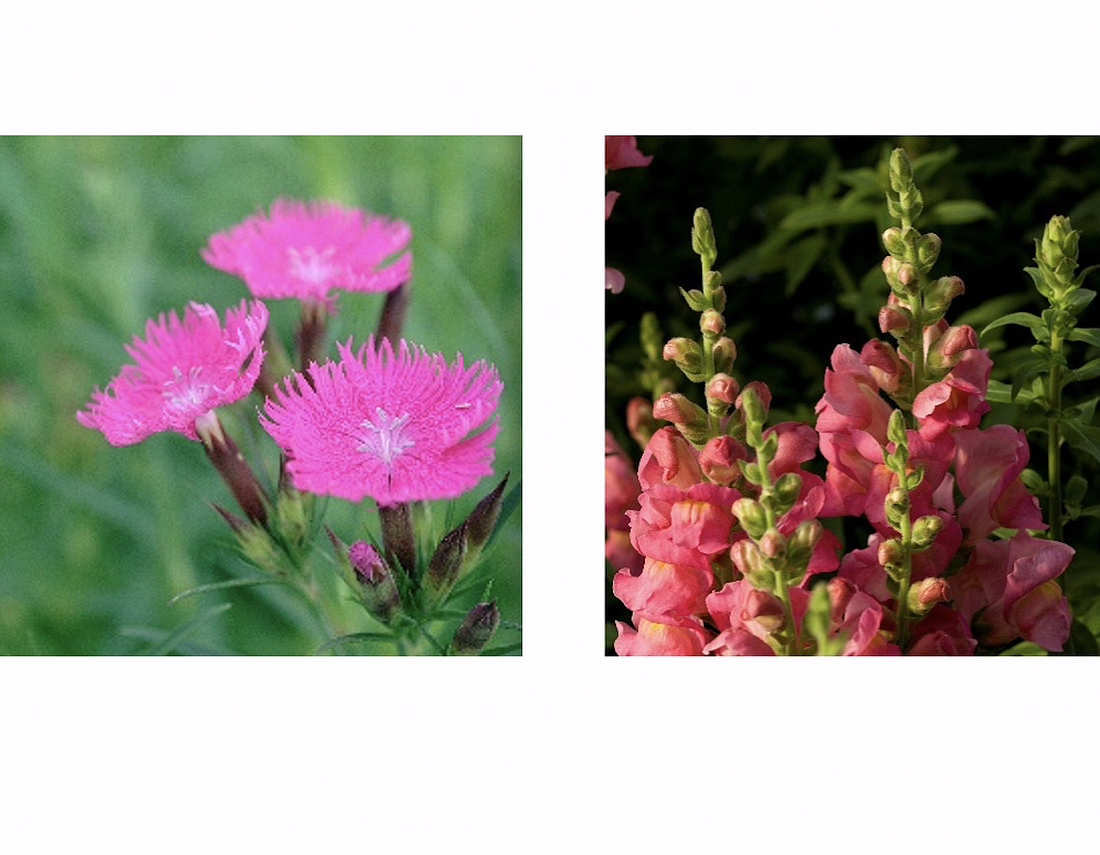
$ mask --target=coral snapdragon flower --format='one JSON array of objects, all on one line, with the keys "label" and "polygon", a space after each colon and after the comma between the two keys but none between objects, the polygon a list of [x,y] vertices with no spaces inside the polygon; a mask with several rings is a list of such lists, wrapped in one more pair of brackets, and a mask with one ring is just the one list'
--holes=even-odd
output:
[{"label": "coral snapdragon flower", "polygon": [[297,489],[357,501],[369,495],[382,507],[417,500],[453,498],[472,488],[482,476],[491,474],[492,444],[499,427],[499,417],[486,427],[484,422],[494,415],[503,386],[494,367],[482,361],[466,367],[460,354],[452,365],[440,354],[433,355],[402,340],[396,353],[387,338],[376,348],[373,336],[356,351],[349,342],[337,345],[341,360],[310,365],[308,380],[297,372],[276,389],[275,400],[268,400],[260,422],[288,456],[288,470]]},{"label": "coral snapdragon flower", "polygon": [[260,342],[268,320],[268,311],[262,302],[253,301],[250,308],[244,300],[237,309],[227,310],[224,328],[212,306],[192,302],[186,309],[182,320],[173,312],[147,322],[145,339],[137,338],[125,348],[135,362],[124,366],[103,392],[97,388],[87,408],[77,413],[77,420],[87,427],[100,430],[113,446],[136,444],[151,434],[171,429],[197,441],[196,423],[206,427],[215,408],[247,396],[259,375],[264,353]]},{"label": "coral snapdragon flower", "polygon": [[375,292],[390,291],[407,281],[411,275],[411,253],[405,252],[387,265],[386,260],[406,248],[412,236],[409,224],[329,202],[304,203],[280,198],[272,204],[269,217],[261,211],[226,231],[212,235],[201,255],[209,265],[242,278],[254,295],[261,298],[293,298],[333,305],[332,289]]}]

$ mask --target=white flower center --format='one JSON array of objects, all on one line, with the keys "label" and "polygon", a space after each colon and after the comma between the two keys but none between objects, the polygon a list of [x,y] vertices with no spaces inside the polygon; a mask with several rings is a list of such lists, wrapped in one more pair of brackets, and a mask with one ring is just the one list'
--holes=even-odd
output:
[{"label": "white flower center", "polygon": [[396,418],[391,416],[379,406],[374,416],[363,421],[360,426],[366,430],[359,437],[362,441],[356,450],[371,454],[388,465],[406,450],[416,444],[408,434],[407,425],[410,416],[407,412]]},{"label": "white flower center", "polygon": [[195,366],[191,368],[186,379],[178,367],[173,366],[173,379],[165,381],[163,395],[165,399],[165,410],[174,413],[190,413],[203,408],[210,391],[210,386],[200,381],[201,367]]},{"label": "white flower center", "polygon": [[293,247],[288,248],[288,261],[291,275],[303,282],[315,286],[324,285],[338,273],[338,266],[332,263],[332,259],[335,253],[335,247],[329,246],[319,252],[311,246],[300,250]]}]

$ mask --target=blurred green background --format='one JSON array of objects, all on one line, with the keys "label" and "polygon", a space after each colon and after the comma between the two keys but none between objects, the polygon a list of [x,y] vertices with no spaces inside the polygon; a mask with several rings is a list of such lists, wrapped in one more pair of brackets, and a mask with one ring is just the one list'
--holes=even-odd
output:
[{"label": "blurred green background", "polygon": [[[126,654],[172,650],[197,653],[295,654],[312,651],[316,641],[293,594],[272,585],[203,594],[169,605],[172,596],[197,585],[255,573],[238,559],[229,530],[208,501],[234,507],[228,491],[204,458],[201,446],[177,434],[159,434],[135,446],[116,448],[74,419],[96,385],[104,387],[128,358],[123,348],[150,318],[196,299],[223,311],[249,294],[242,281],[205,265],[198,253],[209,237],[284,196],[302,200],[331,199],[410,222],[415,271],[404,336],[432,351],[495,363],[504,382],[494,479],[484,479],[472,493],[455,501],[454,514],[464,514],[510,470],[512,486],[521,479],[521,145],[519,137],[461,138],[70,138],[0,138],[0,650],[7,654]],[[521,622],[520,511],[511,515],[488,560],[502,619],[510,625]],[[373,329],[384,298],[370,294],[342,294],[329,338],[365,338]],[[348,542],[378,529],[372,505],[330,500],[324,521]],[[272,325],[290,348],[299,307],[294,301],[271,301]],[[235,425],[247,425],[258,403],[254,397],[237,405]],[[503,625],[493,646],[520,642],[519,629]],[[323,534],[315,552],[332,552]],[[249,440],[237,437],[247,456]]]}]

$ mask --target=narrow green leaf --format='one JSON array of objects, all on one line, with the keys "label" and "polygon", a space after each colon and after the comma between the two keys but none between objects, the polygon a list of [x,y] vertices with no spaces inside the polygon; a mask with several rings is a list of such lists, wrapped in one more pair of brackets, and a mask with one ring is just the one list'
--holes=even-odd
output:
[{"label": "narrow green leaf", "polygon": [[790,247],[786,265],[786,284],[785,293],[788,297],[794,294],[797,288],[809,273],[819,259],[827,244],[824,234],[816,233],[797,242]]},{"label": "narrow green leaf", "polygon": [[1085,342],[1095,346],[1100,347],[1100,328],[1078,328],[1071,331],[1067,336],[1067,340]]},{"label": "narrow green leaf", "polygon": [[522,493],[522,478],[515,485],[503,498],[496,524],[483,549],[487,552],[495,541],[497,535],[503,528],[505,523],[511,515],[520,505]]},{"label": "narrow green leaf", "polygon": [[866,222],[873,222],[880,209],[877,203],[863,202],[843,208],[837,200],[828,200],[805,205],[793,211],[782,220],[778,226],[779,230],[798,231],[819,228],[832,225]]},{"label": "narrow green leaf", "polygon": [[146,652],[146,655],[158,656],[165,655],[175,650],[180,641],[232,607],[232,603],[221,603],[202,612],[172,632],[158,645]]},{"label": "narrow green leaf", "polygon": [[939,151],[933,151],[922,154],[912,159],[911,164],[914,182],[919,186],[925,185],[942,167],[953,160],[958,152],[958,146],[951,145]]},{"label": "narrow green leaf", "polygon": [[1061,421],[1061,427],[1067,442],[1074,448],[1090,455],[1100,463],[1100,429],[1089,425],[1082,425],[1070,420]]},{"label": "narrow green leaf", "polygon": [[320,655],[338,646],[350,643],[370,641],[384,641],[393,642],[394,638],[391,634],[375,632],[358,632],[336,637],[329,640],[316,649],[314,655]]},{"label": "narrow green leaf", "polygon": [[1070,371],[1063,383],[1063,387],[1070,382],[1093,379],[1100,376],[1100,358],[1096,358],[1086,363],[1080,368]]},{"label": "narrow green leaf", "polygon": [[288,584],[285,580],[270,576],[257,576],[240,579],[236,579],[201,585],[178,594],[170,599],[167,604],[171,605],[195,595],[211,591],[239,587],[245,587],[270,584]]},{"label": "narrow green leaf", "polygon": [[948,225],[956,225],[969,223],[984,219],[996,219],[995,212],[984,203],[974,200],[948,200],[935,205],[926,213],[926,222]]},{"label": "narrow green leaf", "polygon": [[1020,390],[1018,394],[1013,395],[1013,388],[1008,384],[995,380],[990,380],[988,384],[986,399],[994,403],[1017,403],[1024,404],[1029,403],[1035,398],[1031,390]]},{"label": "narrow green leaf", "polygon": [[[1031,329],[1036,339],[1040,339],[1040,333],[1047,334],[1046,326],[1040,317],[1028,312],[1013,312],[998,319],[989,324],[980,333],[983,338],[989,331],[1010,324],[1022,325]],[[1045,337],[1049,341],[1049,334]]]},{"label": "narrow green leaf", "polygon": [[515,643],[515,644],[483,650],[479,655],[484,656],[500,656],[509,655],[513,653],[520,652],[522,648],[522,643]]}]

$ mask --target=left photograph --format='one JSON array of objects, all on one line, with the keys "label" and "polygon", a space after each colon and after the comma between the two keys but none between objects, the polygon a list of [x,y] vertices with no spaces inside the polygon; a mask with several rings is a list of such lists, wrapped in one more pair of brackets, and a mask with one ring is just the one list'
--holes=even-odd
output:
[{"label": "left photograph", "polygon": [[0,654],[19,655],[518,655],[522,653],[521,540],[521,139],[517,137],[66,137],[0,137],[0,352]]}]

